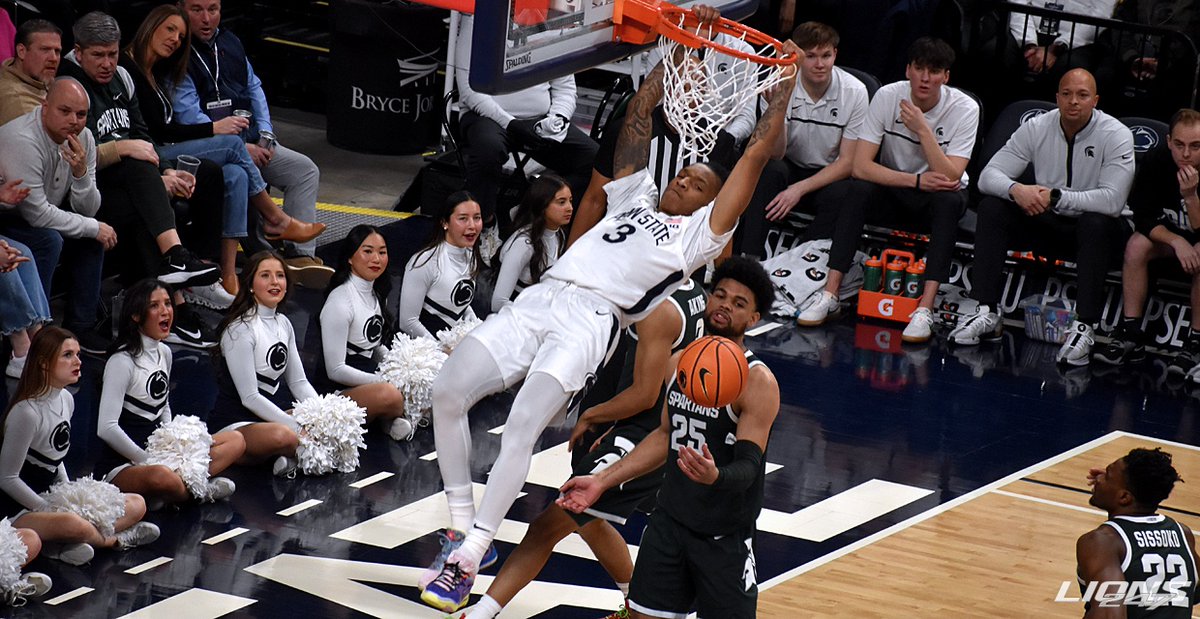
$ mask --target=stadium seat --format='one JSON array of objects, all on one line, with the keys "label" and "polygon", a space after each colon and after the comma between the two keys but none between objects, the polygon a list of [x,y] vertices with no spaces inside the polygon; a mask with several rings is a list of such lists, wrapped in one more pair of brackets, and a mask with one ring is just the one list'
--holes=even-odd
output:
[{"label": "stadium seat", "polygon": [[1133,134],[1134,139],[1135,159],[1139,163],[1146,154],[1154,150],[1165,146],[1169,129],[1168,124],[1156,119],[1141,117],[1123,117],[1118,119],[1129,128]]}]

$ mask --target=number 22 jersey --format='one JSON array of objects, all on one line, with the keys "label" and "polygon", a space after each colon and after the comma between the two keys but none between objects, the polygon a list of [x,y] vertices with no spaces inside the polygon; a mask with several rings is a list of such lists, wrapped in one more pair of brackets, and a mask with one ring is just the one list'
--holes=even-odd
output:
[{"label": "number 22 jersey", "polygon": [[546,278],[566,282],[593,291],[620,309],[622,324],[626,326],[643,318],[676,289],[697,269],[718,255],[732,235],[732,231],[716,235],[709,224],[713,206],[708,204],[689,216],[670,215],[657,210],[659,191],[646,168],[630,175],[610,182],[603,187],[608,197],[608,212],[595,226],[577,240],[546,274]]}]

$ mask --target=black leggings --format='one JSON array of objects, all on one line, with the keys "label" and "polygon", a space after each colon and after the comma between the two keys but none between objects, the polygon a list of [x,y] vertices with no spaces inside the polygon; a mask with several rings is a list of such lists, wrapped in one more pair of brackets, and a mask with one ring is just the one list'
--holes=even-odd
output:
[{"label": "black leggings", "polygon": [[1097,213],[1085,213],[1077,217],[1069,217],[1047,211],[1032,217],[1026,216],[1014,202],[990,196],[982,198],[977,208],[978,216],[971,296],[983,304],[997,307],[1002,293],[1003,269],[1007,250],[1032,250],[1049,257],[1072,260],[1077,264],[1077,315],[1081,321],[1094,325],[1100,318],[1103,307],[1104,279],[1108,270],[1118,265],[1129,230],[1119,217],[1112,217]]}]

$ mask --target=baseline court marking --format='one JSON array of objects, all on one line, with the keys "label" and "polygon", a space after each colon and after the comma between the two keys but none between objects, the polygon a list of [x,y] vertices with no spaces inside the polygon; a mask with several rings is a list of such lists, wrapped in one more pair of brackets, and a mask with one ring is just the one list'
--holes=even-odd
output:
[{"label": "baseline court marking", "polygon": [[349,484],[349,487],[360,489],[394,476],[395,473],[384,471],[359,480]]},{"label": "baseline court marking", "polygon": [[136,575],[167,563],[171,562],[174,559],[167,557],[160,557],[125,570],[125,574]]},{"label": "baseline court marking", "polygon": [[200,543],[207,545],[214,545],[250,531],[248,528],[241,527],[237,527],[226,532],[207,538]]},{"label": "baseline court marking", "polygon": [[122,616],[120,619],[155,619],[165,617],[173,619],[208,619],[222,616],[254,604],[257,600],[221,593],[200,588],[194,588]]},{"label": "baseline court marking", "polygon": [[45,605],[56,606],[92,592],[94,589],[90,587],[79,587],[69,592],[43,602]]},{"label": "baseline court marking", "polygon": [[321,504],[324,501],[316,499],[310,499],[275,513],[278,515],[288,517]]}]

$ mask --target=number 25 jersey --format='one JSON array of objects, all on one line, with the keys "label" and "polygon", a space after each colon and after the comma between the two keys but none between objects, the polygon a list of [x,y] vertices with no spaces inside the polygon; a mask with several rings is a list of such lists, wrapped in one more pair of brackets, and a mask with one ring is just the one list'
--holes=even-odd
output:
[{"label": "number 25 jersey", "polygon": [[608,212],[597,224],[575,242],[544,276],[593,291],[620,309],[622,324],[626,326],[643,318],[676,289],[697,269],[718,255],[732,235],[732,231],[718,235],[713,232],[709,223],[713,206],[708,204],[689,216],[670,215],[657,210],[659,191],[646,168],[630,175],[610,182],[603,187],[608,197]]}]

